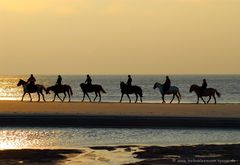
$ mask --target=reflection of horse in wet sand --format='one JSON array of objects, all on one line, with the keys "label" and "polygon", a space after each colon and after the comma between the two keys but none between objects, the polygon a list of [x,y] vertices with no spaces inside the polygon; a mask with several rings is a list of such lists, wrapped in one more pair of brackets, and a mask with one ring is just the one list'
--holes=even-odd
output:
[{"label": "reflection of horse in wet sand", "polygon": [[165,97],[165,95],[169,95],[173,94],[172,100],[170,101],[170,105],[171,104],[175,97],[176,96],[178,100],[178,104],[180,103],[181,95],[179,91],[178,87],[174,86],[171,86],[168,91],[167,90],[164,94],[163,88],[163,84],[156,82],[153,87],[153,89],[154,89],[158,88],[162,96],[163,103],[165,103],[164,95]]},{"label": "reflection of horse in wet sand", "polygon": [[201,98],[204,103],[205,104],[206,104],[205,99],[204,101],[203,97],[209,97],[208,101],[207,102],[208,104],[209,102],[211,99],[211,97],[213,97],[216,105],[216,99],[215,94],[219,97],[221,96],[219,92],[216,89],[212,88],[208,88],[202,92],[202,90],[201,86],[195,85],[196,84],[192,85],[191,86],[189,92],[193,92],[194,91],[196,93],[197,97],[197,105],[199,102],[199,98]]},{"label": "reflection of horse in wet sand", "polygon": [[43,93],[43,89],[46,93],[47,92],[45,87],[42,85],[37,84],[33,87],[30,86],[30,89],[28,85],[30,85],[27,82],[21,79],[20,79],[17,85],[17,86],[21,86],[22,84],[23,90],[23,95],[21,101],[23,101],[25,94],[28,93],[30,98],[30,102],[32,102],[31,92],[32,93],[37,93],[38,95],[38,103],[40,100],[40,95],[41,93],[44,103],[45,101],[44,95]]},{"label": "reflection of horse in wet sand", "polygon": [[83,94],[83,97],[82,102],[84,101],[85,97],[86,94],[91,103],[91,100],[88,94],[89,93],[95,92],[95,95],[94,102],[99,95],[99,102],[101,102],[101,92],[106,93],[104,89],[103,89],[101,85],[93,84],[94,85],[82,83],[81,82],[80,86],[82,90]]},{"label": "reflection of horse in wet sand", "polygon": [[[62,102],[64,101],[66,97],[66,93],[68,94],[69,100],[68,102],[72,101],[71,100],[71,96],[73,95],[72,88],[68,85],[55,85],[47,88],[47,94],[51,93],[48,91],[53,91],[54,93],[54,97],[53,102],[55,101],[56,95]],[[60,98],[58,94],[60,93],[63,93],[64,95],[63,99]]]},{"label": "reflection of horse in wet sand", "polygon": [[130,100],[129,94],[135,94],[136,98],[135,103],[137,103],[138,99],[138,95],[140,98],[141,103],[142,101],[143,93],[141,87],[137,86],[133,85],[135,86],[129,86],[123,82],[121,82],[120,85],[121,93],[122,93],[120,101],[121,104],[124,93],[125,94],[126,94],[129,100],[129,103],[131,103],[131,98]]}]

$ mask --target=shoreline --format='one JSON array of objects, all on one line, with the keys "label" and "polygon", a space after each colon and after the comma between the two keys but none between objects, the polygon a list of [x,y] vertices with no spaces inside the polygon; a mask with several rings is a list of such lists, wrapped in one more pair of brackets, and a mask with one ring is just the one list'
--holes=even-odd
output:
[{"label": "shoreline", "polygon": [[139,104],[119,103],[101,103],[75,102],[65,103],[57,102],[53,103],[51,102],[41,103],[34,102],[30,103],[28,102],[6,101],[0,101],[0,126],[18,126],[66,127],[125,127],[129,128],[134,127],[140,128],[155,127],[201,127],[240,128],[240,104],[170,104],[148,103]]}]

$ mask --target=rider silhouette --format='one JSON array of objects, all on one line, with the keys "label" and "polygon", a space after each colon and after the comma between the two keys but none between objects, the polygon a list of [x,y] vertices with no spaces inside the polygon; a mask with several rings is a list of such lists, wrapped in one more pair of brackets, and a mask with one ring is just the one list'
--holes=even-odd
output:
[{"label": "rider silhouette", "polygon": [[58,79],[57,80],[56,85],[60,85],[58,86],[62,85],[62,79],[61,75],[58,75]]},{"label": "rider silhouette", "polygon": [[132,87],[132,80],[131,75],[128,75],[127,85],[130,87],[131,85]]},{"label": "rider silhouette", "polygon": [[166,80],[164,84],[163,85],[163,92],[166,93],[169,89],[171,85],[171,82],[168,76],[166,76]]},{"label": "rider silhouette", "polygon": [[87,78],[85,82],[86,83],[89,85],[92,85],[92,80],[90,76],[88,75],[87,74]]},{"label": "rider silhouette", "polygon": [[36,80],[35,77],[32,75],[34,74],[31,74],[27,81],[27,83],[29,83],[27,87],[29,89],[27,90],[32,89],[36,86],[35,85]]},{"label": "rider silhouette", "polygon": [[202,95],[207,88],[207,84],[206,79],[203,79],[203,82],[201,88],[201,93]]}]

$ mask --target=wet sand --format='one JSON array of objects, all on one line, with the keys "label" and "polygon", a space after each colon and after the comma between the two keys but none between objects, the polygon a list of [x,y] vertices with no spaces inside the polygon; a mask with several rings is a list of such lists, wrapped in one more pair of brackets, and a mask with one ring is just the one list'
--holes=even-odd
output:
[{"label": "wet sand", "polygon": [[106,165],[115,164],[142,165],[165,164],[171,165],[174,164],[240,164],[240,144],[230,144],[228,145],[209,145],[175,146],[169,146],[165,147],[157,146],[103,146],[93,147],[78,149],[70,149],[42,150],[31,149],[15,150],[0,150],[0,164],[59,164],[69,164],[73,165],[78,164],[95,164]]},{"label": "wet sand", "polygon": [[66,126],[113,127],[162,127],[160,126],[172,127],[176,126],[181,127],[235,127],[240,128],[240,104],[216,104],[218,105],[210,104],[206,105],[202,104],[197,105],[195,104],[155,104],[146,103],[142,104],[114,103],[83,103],[79,102],[63,103],[58,102],[54,103],[50,102],[42,103],[32,102],[34,103],[13,101],[0,101],[0,125],[3,126]]}]

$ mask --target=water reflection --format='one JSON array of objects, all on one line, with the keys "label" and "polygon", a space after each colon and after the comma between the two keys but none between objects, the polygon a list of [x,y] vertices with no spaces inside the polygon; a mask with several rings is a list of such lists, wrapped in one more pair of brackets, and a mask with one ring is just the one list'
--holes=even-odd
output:
[{"label": "water reflection", "polygon": [[13,149],[32,148],[51,148],[54,146],[56,146],[54,141],[56,141],[56,144],[58,139],[53,136],[55,134],[54,131],[48,131],[41,129],[40,130],[36,129],[3,129],[1,130],[0,131],[0,149]]}]

